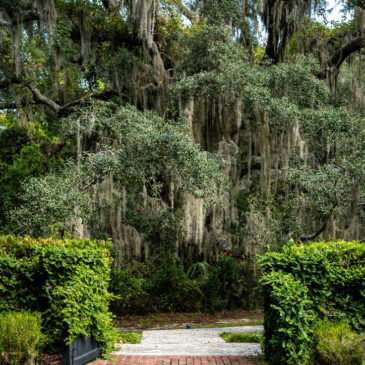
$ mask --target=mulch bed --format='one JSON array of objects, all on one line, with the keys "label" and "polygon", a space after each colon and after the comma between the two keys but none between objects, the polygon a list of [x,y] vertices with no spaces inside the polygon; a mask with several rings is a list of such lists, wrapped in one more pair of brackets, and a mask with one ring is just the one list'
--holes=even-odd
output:
[{"label": "mulch bed", "polygon": [[144,315],[130,315],[118,317],[116,321],[117,326],[121,328],[133,330],[154,329],[160,329],[179,328],[183,327],[187,324],[195,326],[209,326],[214,325],[243,323],[254,322],[263,320],[263,310],[257,310],[249,311],[245,310],[225,310],[215,313],[160,313]]},{"label": "mulch bed", "polygon": [[36,365],[62,365],[62,355],[60,354],[51,355],[47,354],[41,354],[36,360]]}]

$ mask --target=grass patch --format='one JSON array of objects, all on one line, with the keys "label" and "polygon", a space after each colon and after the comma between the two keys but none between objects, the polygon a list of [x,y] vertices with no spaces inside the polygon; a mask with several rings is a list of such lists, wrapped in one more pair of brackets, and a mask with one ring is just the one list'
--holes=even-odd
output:
[{"label": "grass patch", "polygon": [[118,336],[119,341],[124,344],[140,344],[142,336],[142,331],[128,331],[124,332],[120,332]]},{"label": "grass patch", "polygon": [[242,343],[259,343],[262,341],[263,337],[262,333],[232,333],[224,332],[219,335],[227,342]]}]

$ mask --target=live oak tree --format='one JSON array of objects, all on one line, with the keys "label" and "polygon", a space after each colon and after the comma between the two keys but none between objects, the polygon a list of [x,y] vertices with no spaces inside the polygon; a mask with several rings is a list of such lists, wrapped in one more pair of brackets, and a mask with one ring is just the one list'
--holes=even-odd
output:
[{"label": "live oak tree", "polygon": [[3,230],[48,235],[54,226],[78,234],[113,238],[121,255],[148,256],[148,251],[164,240],[184,254],[214,260],[221,247],[238,246],[238,256],[254,254],[267,245],[275,247],[290,239],[306,241],[317,237],[359,239],[365,236],[362,220],[364,216],[364,125],[363,60],[365,16],[362,1],[341,1],[348,19],[333,25],[326,23],[326,1],[289,0],[198,0],[194,1],[168,0],[91,1],[77,0],[1,0],[0,5],[0,71],[1,151],[1,219]]}]

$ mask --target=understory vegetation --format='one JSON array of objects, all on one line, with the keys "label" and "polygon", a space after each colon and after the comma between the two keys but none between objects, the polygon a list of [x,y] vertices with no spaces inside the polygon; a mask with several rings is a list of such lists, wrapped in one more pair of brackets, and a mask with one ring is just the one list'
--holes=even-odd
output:
[{"label": "understory vegetation", "polygon": [[143,314],[164,311],[176,312],[217,311],[224,309],[245,308],[253,308],[259,304],[257,296],[255,295],[256,279],[252,272],[252,268],[245,263],[222,255],[218,262],[213,265],[203,262],[194,263],[185,268],[182,260],[168,256],[149,264],[138,263],[130,264],[126,263],[119,268],[112,270],[111,277],[110,289],[117,297],[112,303],[113,312],[123,315],[130,313],[136,313]]}]

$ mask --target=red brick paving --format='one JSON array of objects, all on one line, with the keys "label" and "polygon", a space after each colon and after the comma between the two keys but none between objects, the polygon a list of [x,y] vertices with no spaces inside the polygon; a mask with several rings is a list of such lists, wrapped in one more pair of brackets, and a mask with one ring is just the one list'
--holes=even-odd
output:
[{"label": "red brick paving", "polygon": [[255,357],[233,356],[150,356],[128,355],[120,355],[113,357],[111,356],[109,360],[98,360],[88,364],[91,365],[224,365],[260,365],[259,358]]}]

